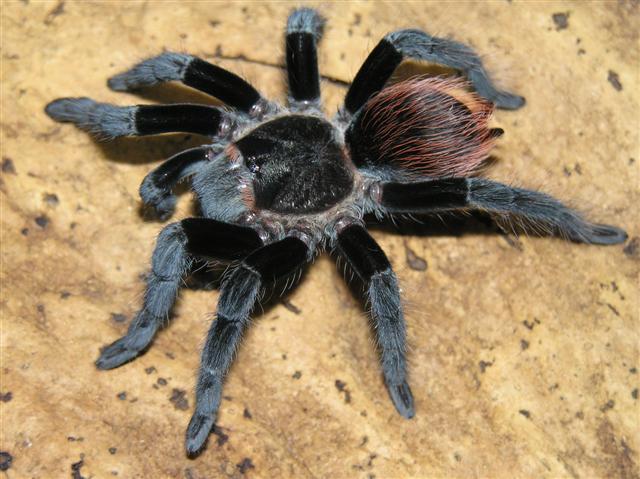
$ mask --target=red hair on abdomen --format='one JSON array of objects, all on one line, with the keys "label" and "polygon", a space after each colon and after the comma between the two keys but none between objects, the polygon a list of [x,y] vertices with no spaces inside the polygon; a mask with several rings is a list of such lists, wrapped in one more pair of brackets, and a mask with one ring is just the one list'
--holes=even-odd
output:
[{"label": "red hair on abdomen", "polygon": [[455,78],[418,78],[400,82],[385,88],[366,102],[350,127],[347,136],[354,163],[359,166],[384,167],[404,171],[415,177],[430,177],[465,176],[474,172],[487,157],[495,139],[502,131],[489,128],[488,124],[494,105],[469,91],[469,83]]}]

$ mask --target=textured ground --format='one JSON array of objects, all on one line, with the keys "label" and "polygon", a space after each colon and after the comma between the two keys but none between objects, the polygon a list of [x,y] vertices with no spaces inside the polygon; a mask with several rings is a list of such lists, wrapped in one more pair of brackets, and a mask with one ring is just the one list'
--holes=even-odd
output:
[{"label": "textured ground", "polygon": [[[2,3],[1,199],[2,203],[2,356],[0,468],[8,478],[95,477],[176,477],[192,479],[226,477],[602,477],[639,478],[638,269],[640,261],[638,171],[639,162],[638,1],[576,3],[489,2],[480,4],[323,4],[329,22],[319,55],[328,112],[334,112],[349,80],[379,37],[391,29],[413,25],[470,43],[487,55],[487,63],[504,85],[527,96],[527,107],[517,112],[497,112],[495,122],[507,131],[496,150],[492,178],[545,189],[582,207],[593,219],[623,226],[631,235],[627,244],[611,247],[576,245],[554,239],[506,237],[474,225],[466,234],[398,235],[384,228],[374,232],[394,265],[403,285],[411,346],[411,379],[418,415],[409,422],[396,415],[382,383],[365,315],[329,257],[320,258],[290,298],[259,315],[246,337],[227,382],[217,430],[202,456],[192,461],[183,455],[183,434],[190,415],[199,351],[218,292],[184,291],[174,319],[145,356],[113,372],[99,372],[92,366],[100,347],[123,334],[140,300],[142,275],[161,224],[141,219],[137,188],[144,175],[162,159],[198,139],[179,136],[101,144],[69,126],[55,124],[43,114],[43,106],[55,97],[85,95],[122,104],[139,102],[137,98],[108,91],[104,79],[163,49],[189,51],[243,74],[269,96],[283,98],[281,30],[291,4],[135,3],[45,3],[24,1]],[[151,91],[141,102],[203,100],[201,96],[169,87]],[[183,194],[177,218],[190,212],[190,198]]]}]

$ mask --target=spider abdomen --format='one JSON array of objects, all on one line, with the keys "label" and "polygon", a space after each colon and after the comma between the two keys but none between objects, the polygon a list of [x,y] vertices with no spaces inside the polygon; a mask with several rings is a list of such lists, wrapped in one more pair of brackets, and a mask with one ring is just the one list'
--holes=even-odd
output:
[{"label": "spider abdomen", "polygon": [[253,207],[285,214],[303,214],[320,212],[328,209],[340,202],[351,192],[353,185],[353,175],[348,166],[339,133],[329,122],[315,116],[295,115],[287,115],[269,121],[259,126],[237,141],[234,146],[239,152],[245,167],[252,173]]},{"label": "spider abdomen", "polygon": [[467,175],[477,169],[488,154],[501,130],[489,128],[488,123],[493,110],[493,104],[467,90],[468,85],[463,81],[455,79],[431,78],[419,78],[401,82],[385,88],[369,100],[358,113],[346,133],[346,141],[351,151],[353,162],[359,167],[369,167],[387,171],[391,176],[428,177],[432,178],[461,175]]}]

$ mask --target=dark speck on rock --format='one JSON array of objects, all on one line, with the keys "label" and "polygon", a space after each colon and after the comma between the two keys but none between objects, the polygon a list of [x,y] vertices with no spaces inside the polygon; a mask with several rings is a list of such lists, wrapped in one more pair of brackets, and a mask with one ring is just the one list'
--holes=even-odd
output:
[{"label": "dark speck on rock", "polygon": [[151,374],[155,372],[156,372],[156,368],[154,366],[150,366],[150,367],[145,368],[145,373],[147,374]]},{"label": "dark speck on rock", "polygon": [[480,372],[483,373],[485,372],[487,368],[493,365],[493,362],[490,362],[482,360],[478,362],[480,363],[479,364]]},{"label": "dark speck on rock", "polygon": [[111,320],[118,323],[122,323],[126,321],[128,319],[127,318],[124,314],[120,313],[111,313]]},{"label": "dark speck on rock", "polygon": [[50,221],[48,217],[45,215],[41,215],[35,218],[35,222],[39,227],[43,229],[47,227]]},{"label": "dark speck on rock", "polygon": [[190,407],[186,396],[186,392],[187,391],[175,388],[172,390],[172,394],[169,399],[173,404],[176,409],[182,410],[186,410]]},{"label": "dark speck on rock", "polygon": [[406,256],[406,260],[408,265],[410,269],[417,271],[425,271],[427,268],[427,261],[423,258],[419,256],[405,243]]},{"label": "dark speck on rock", "polygon": [[7,471],[11,467],[13,459],[13,456],[8,452],[4,451],[0,451],[0,471]]},{"label": "dark speck on rock", "polygon": [[157,379],[157,384],[161,386],[163,386],[167,385],[168,381],[164,378],[161,377]]},{"label": "dark speck on rock", "polygon": [[47,15],[44,20],[44,24],[48,26],[52,24],[55,18],[65,13],[64,6],[65,8],[65,2],[63,1],[59,1],[59,2]]},{"label": "dark speck on rock", "polygon": [[632,374],[637,374],[637,368],[635,367],[633,367],[629,369],[629,372]]},{"label": "dark speck on rock", "polygon": [[615,401],[613,400],[608,400],[605,404],[600,407],[600,411],[603,412],[605,412],[609,410],[614,408],[615,404]]},{"label": "dark speck on rock", "polygon": [[636,400],[638,399],[639,392],[638,388],[634,388],[631,393],[632,398]]},{"label": "dark speck on rock", "polygon": [[21,234],[24,236],[28,236],[29,232],[29,229],[27,228],[22,228],[21,230]]},{"label": "dark speck on rock", "polygon": [[536,325],[541,323],[540,322],[537,318],[534,318],[533,321],[529,321],[525,320],[524,319],[523,324],[527,329],[532,330],[533,330]]},{"label": "dark speck on rock", "polygon": [[608,308],[617,316],[620,316],[619,311],[614,306],[609,303],[607,303]]},{"label": "dark speck on rock", "polygon": [[123,391],[117,394],[117,398],[120,400],[126,400],[127,395],[126,392]]},{"label": "dark speck on rock", "polygon": [[224,433],[223,429],[217,425],[214,425],[212,429],[212,433],[217,436],[217,438],[216,442],[218,446],[222,446],[228,441],[229,437],[228,435]]},{"label": "dark speck on rock", "polygon": [[244,418],[248,419],[252,419],[252,416],[248,408],[244,408],[243,415]]},{"label": "dark speck on rock", "polygon": [[16,170],[12,159],[8,157],[3,157],[2,160],[1,168],[3,173],[16,174]]},{"label": "dark speck on rock", "polygon": [[70,292],[65,290],[60,293],[60,298],[62,299],[66,299],[71,296],[71,294]]},{"label": "dark speck on rock", "polygon": [[614,88],[615,90],[620,91],[624,88],[623,87],[620,81],[618,73],[612,70],[608,70],[608,80]]},{"label": "dark speck on rock", "polygon": [[340,392],[344,393],[344,397],[345,403],[350,403],[351,401],[351,397],[350,392],[346,387],[346,383],[338,379],[335,382],[335,386],[339,392]]},{"label": "dark speck on rock", "polygon": [[236,465],[236,466],[241,474],[245,474],[248,469],[254,469],[255,467],[252,462],[250,458],[244,458],[241,462]]},{"label": "dark speck on rock", "polygon": [[0,393],[0,401],[4,402],[8,402],[12,400],[13,396],[13,393],[11,391],[4,393]]},{"label": "dark speck on rock", "polygon": [[50,206],[56,206],[59,204],[59,200],[58,196],[54,193],[45,193],[43,197],[44,201]]},{"label": "dark speck on rock", "polygon": [[623,250],[624,254],[630,257],[636,258],[638,255],[640,248],[640,238],[638,237],[633,237],[629,242],[624,248]]},{"label": "dark speck on rock", "polygon": [[553,21],[556,26],[556,30],[560,30],[567,29],[569,25],[568,18],[569,20],[569,12],[565,12],[567,13],[554,13],[552,16]]},{"label": "dark speck on rock", "polygon": [[302,374],[301,371],[295,371],[293,375],[292,376],[293,379],[300,379]]},{"label": "dark speck on rock", "polygon": [[72,464],[71,467],[72,475],[72,479],[86,479],[85,476],[82,476],[81,469],[83,467],[84,463],[84,456],[82,453],[80,456],[80,461],[77,462]]},{"label": "dark speck on rock", "polygon": [[110,454],[115,455],[117,451],[117,448],[115,447],[110,447],[108,450]]},{"label": "dark speck on rock", "polygon": [[527,341],[523,339],[522,338],[520,342],[521,350],[523,350],[523,351],[529,348],[530,343]]},{"label": "dark speck on rock", "polygon": [[529,419],[531,415],[529,411],[524,409],[520,409],[522,410],[519,410],[519,413],[528,419]]}]

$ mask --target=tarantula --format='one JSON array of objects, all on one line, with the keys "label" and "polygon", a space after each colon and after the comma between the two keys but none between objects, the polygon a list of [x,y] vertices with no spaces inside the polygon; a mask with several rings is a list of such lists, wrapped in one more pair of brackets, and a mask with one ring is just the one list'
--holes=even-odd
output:
[{"label": "tarantula", "polygon": [[[209,144],[178,153],[146,176],[140,188],[141,199],[164,219],[172,214],[176,200],[172,190],[179,181],[190,177],[203,214],[164,227],[157,240],[143,305],[124,336],[104,349],[96,363],[98,369],[111,369],[128,362],[146,350],[173,307],[181,283],[195,261],[210,258],[235,262],[222,283],[215,322],[211,326],[203,348],[197,385],[195,410],[186,433],[186,451],[190,456],[200,452],[213,425],[220,403],[223,381],[244,330],[265,286],[296,275],[319,250],[332,247],[363,282],[381,355],[382,373],[393,404],[404,418],[414,417],[414,400],[407,381],[405,328],[397,279],[386,256],[364,227],[363,215],[424,214],[463,210],[482,210],[528,231],[562,235],[565,239],[594,244],[615,244],[624,241],[627,233],[616,227],[591,223],[555,199],[543,193],[512,187],[476,176],[501,130],[487,126],[494,107],[514,110],[525,104],[524,98],[495,88],[479,58],[469,46],[412,29],[391,32],[378,43],[357,73],[335,118],[327,120],[321,110],[317,49],[325,20],[313,9],[303,8],[292,11],[286,26],[286,65],[289,89],[288,108],[268,100],[239,76],[198,58],[181,53],[165,53],[142,62],[107,81],[111,90],[127,91],[175,80],[223,101],[230,109],[193,104],[153,105],[119,107],[83,98],[62,98],[47,104],[46,113],[57,121],[70,123],[104,138],[184,132],[209,136]],[[404,59],[423,60],[456,69],[469,79],[419,77],[389,85],[390,76]]]}]

